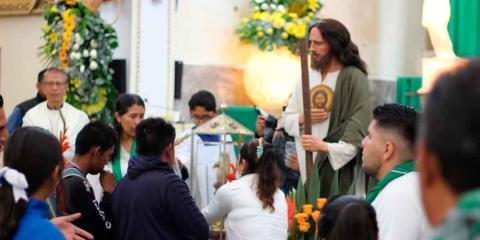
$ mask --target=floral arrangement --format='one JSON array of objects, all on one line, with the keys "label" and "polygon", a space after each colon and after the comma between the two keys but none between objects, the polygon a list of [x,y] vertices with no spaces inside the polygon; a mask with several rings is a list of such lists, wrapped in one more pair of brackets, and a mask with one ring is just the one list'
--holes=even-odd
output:
[{"label": "floral arrangement", "polygon": [[317,225],[318,221],[320,217],[321,211],[326,202],[326,198],[318,198],[317,201],[316,208],[311,204],[306,204],[302,206],[302,211],[298,212],[294,215],[295,219],[295,223],[300,233],[296,239],[317,239],[318,232]]},{"label": "floral arrangement", "polygon": [[286,196],[286,200],[288,209],[288,217],[289,235],[289,239],[313,240],[318,238],[318,233],[317,224],[320,217],[321,211],[327,202],[327,198],[316,198],[316,205],[308,203],[303,204],[298,202],[303,200],[297,200],[298,193],[297,191],[293,191]]},{"label": "floral arrangement", "polygon": [[115,99],[118,94],[112,83],[113,70],[108,66],[112,60],[112,50],[119,46],[115,30],[101,19],[99,15],[94,13],[80,2],[68,0],[46,7],[44,14],[47,24],[42,28],[45,44],[40,48],[46,66],[54,66],[64,69],[69,75],[69,79],[66,101],[87,113],[93,119],[100,119],[110,123],[113,119]]},{"label": "floral arrangement", "polygon": [[305,38],[309,26],[320,19],[316,15],[322,6],[318,0],[251,0],[251,4],[253,8],[251,16],[243,19],[237,30],[237,33],[241,41],[245,43],[251,43],[255,45],[261,50],[271,51],[277,48],[283,47],[287,47],[293,54],[299,54],[299,39]]}]

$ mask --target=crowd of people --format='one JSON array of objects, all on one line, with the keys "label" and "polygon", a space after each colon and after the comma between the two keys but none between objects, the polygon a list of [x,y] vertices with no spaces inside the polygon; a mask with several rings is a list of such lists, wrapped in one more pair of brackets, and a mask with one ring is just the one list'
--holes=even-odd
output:
[{"label": "crowd of people", "polygon": [[[344,25],[334,19],[325,19],[309,28],[311,64],[310,87],[325,97],[322,108],[311,108],[312,135],[303,134],[305,120],[300,83],[295,89],[280,119],[258,116],[254,139],[243,144],[238,152],[238,161],[233,147],[227,149],[227,154],[220,159],[216,143],[226,140],[219,135],[192,134],[193,130],[218,115],[214,94],[200,89],[189,101],[190,115],[195,126],[184,133],[177,134],[172,124],[161,118],[144,118],[145,104],[139,95],[126,93],[119,95],[116,101],[113,127],[101,121],[90,121],[87,115],[64,101],[69,76],[59,68],[49,68],[40,72],[37,81],[37,96],[18,105],[7,120],[3,107],[4,99],[0,96],[0,149],[3,153],[3,165],[0,169],[0,239],[213,239],[212,226],[220,222],[227,239],[289,239],[289,210],[285,197],[306,174],[305,151],[313,151],[320,181],[320,196],[328,199],[314,228],[318,239],[332,240],[360,239],[480,239],[480,179],[477,172],[480,167],[480,105],[476,102],[480,95],[480,60],[471,59],[467,64],[442,75],[430,93],[422,114],[410,107],[392,103],[371,107],[366,66]],[[236,180],[221,185],[216,180],[214,164],[225,159],[237,163]],[[61,149],[65,141],[70,145],[70,149]]]}]

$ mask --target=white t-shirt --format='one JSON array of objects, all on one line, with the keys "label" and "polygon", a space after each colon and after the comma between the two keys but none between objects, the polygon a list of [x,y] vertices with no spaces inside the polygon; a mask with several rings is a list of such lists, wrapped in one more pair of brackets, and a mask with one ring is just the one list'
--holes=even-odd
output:
[{"label": "white t-shirt", "polygon": [[228,240],[253,240],[257,239],[268,240],[268,239],[277,240],[287,239],[288,221],[287,213],[288,211],[285,196],[281,190],[277,189],[274,195],[274,212],[270,212],[270,209],[263,209],[263,205],[256,194],[256,188],[257,174],[248,174],[239,179],[222,186],[217,192],[212,202],[202,212],[210,225],[219,220],[226,215],[225,224],[226,235]]},{"label": "white t-shirt", "polygon": [[411,172],[392,181],[378,194],[377,198],[373,201],[372,205],[376,211],[379,230],[379,240],[402,240],[407,239],[412,240],[423,239],[427,239],[431,229],[427,221],[420,198],[418,172]]},{"label": "white t-shirt", "polygon": [[[296,150],[298,157],[300,171],[303,181],[306,181],[306,167],[305,152],[300,142],[301,138],[300,125],[298,119],[300,112],[303,112],[303,104],[302,85],[299,81],[294,90],[288,102],[287,108],[283,114],[284,128],[287,133],[295,138]],[[342,141],[332,143],[327,143],[329,159],[330,163],[335,171],[340,169],[354,158],[359,153],[360,149],[352,144]],[[321,78],[321,74],[317,71],[310,69],[309,72],[309,84],[311,89],[319,85],[326,85],[333,91],[335,91],[340,70],[334,72],[328,73],[324,79]],[[330,114],[329,112],[327,119],[321,123],[312,124],[312,134],[323,140],[328,134],[330,121]],[[355,193],[357,195],[365,196],[364,174],[357,174]],[[361,169],[357,166],[355,170],[361,173]],[[317,153],[313,152],[313,159],[315,159]]]}]

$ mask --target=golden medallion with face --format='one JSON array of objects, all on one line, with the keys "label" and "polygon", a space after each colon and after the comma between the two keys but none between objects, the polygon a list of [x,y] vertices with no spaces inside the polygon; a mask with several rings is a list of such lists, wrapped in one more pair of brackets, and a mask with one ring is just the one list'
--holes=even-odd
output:
[{"label": "golden medallion with face", "polygon": [[333,100],[334,94],[333,90],[326,85],[322,84],[320,84],[311,89],[310,94],[310,99],[312,108],[325,109],[326,112],[330,112],[332,110],[333,104]]}]

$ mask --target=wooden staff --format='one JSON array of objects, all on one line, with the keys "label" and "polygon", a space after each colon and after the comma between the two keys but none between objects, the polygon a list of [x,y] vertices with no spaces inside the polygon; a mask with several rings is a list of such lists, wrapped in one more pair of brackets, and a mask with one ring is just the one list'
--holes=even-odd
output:
[{"label": "wooden staff", "polygon": [[[305,135],[312,135],[311,119],[311,115],[310,92],[309,80],[308,61],[308,43],[306,39],[300,39],[300,52],[301,60],[302,82],[303,107],[304,121],[303,127]],[[306,151],[306,158],[307,184],[310,180],[311,173],[313,166],[313,153],[310,151]]]}]

